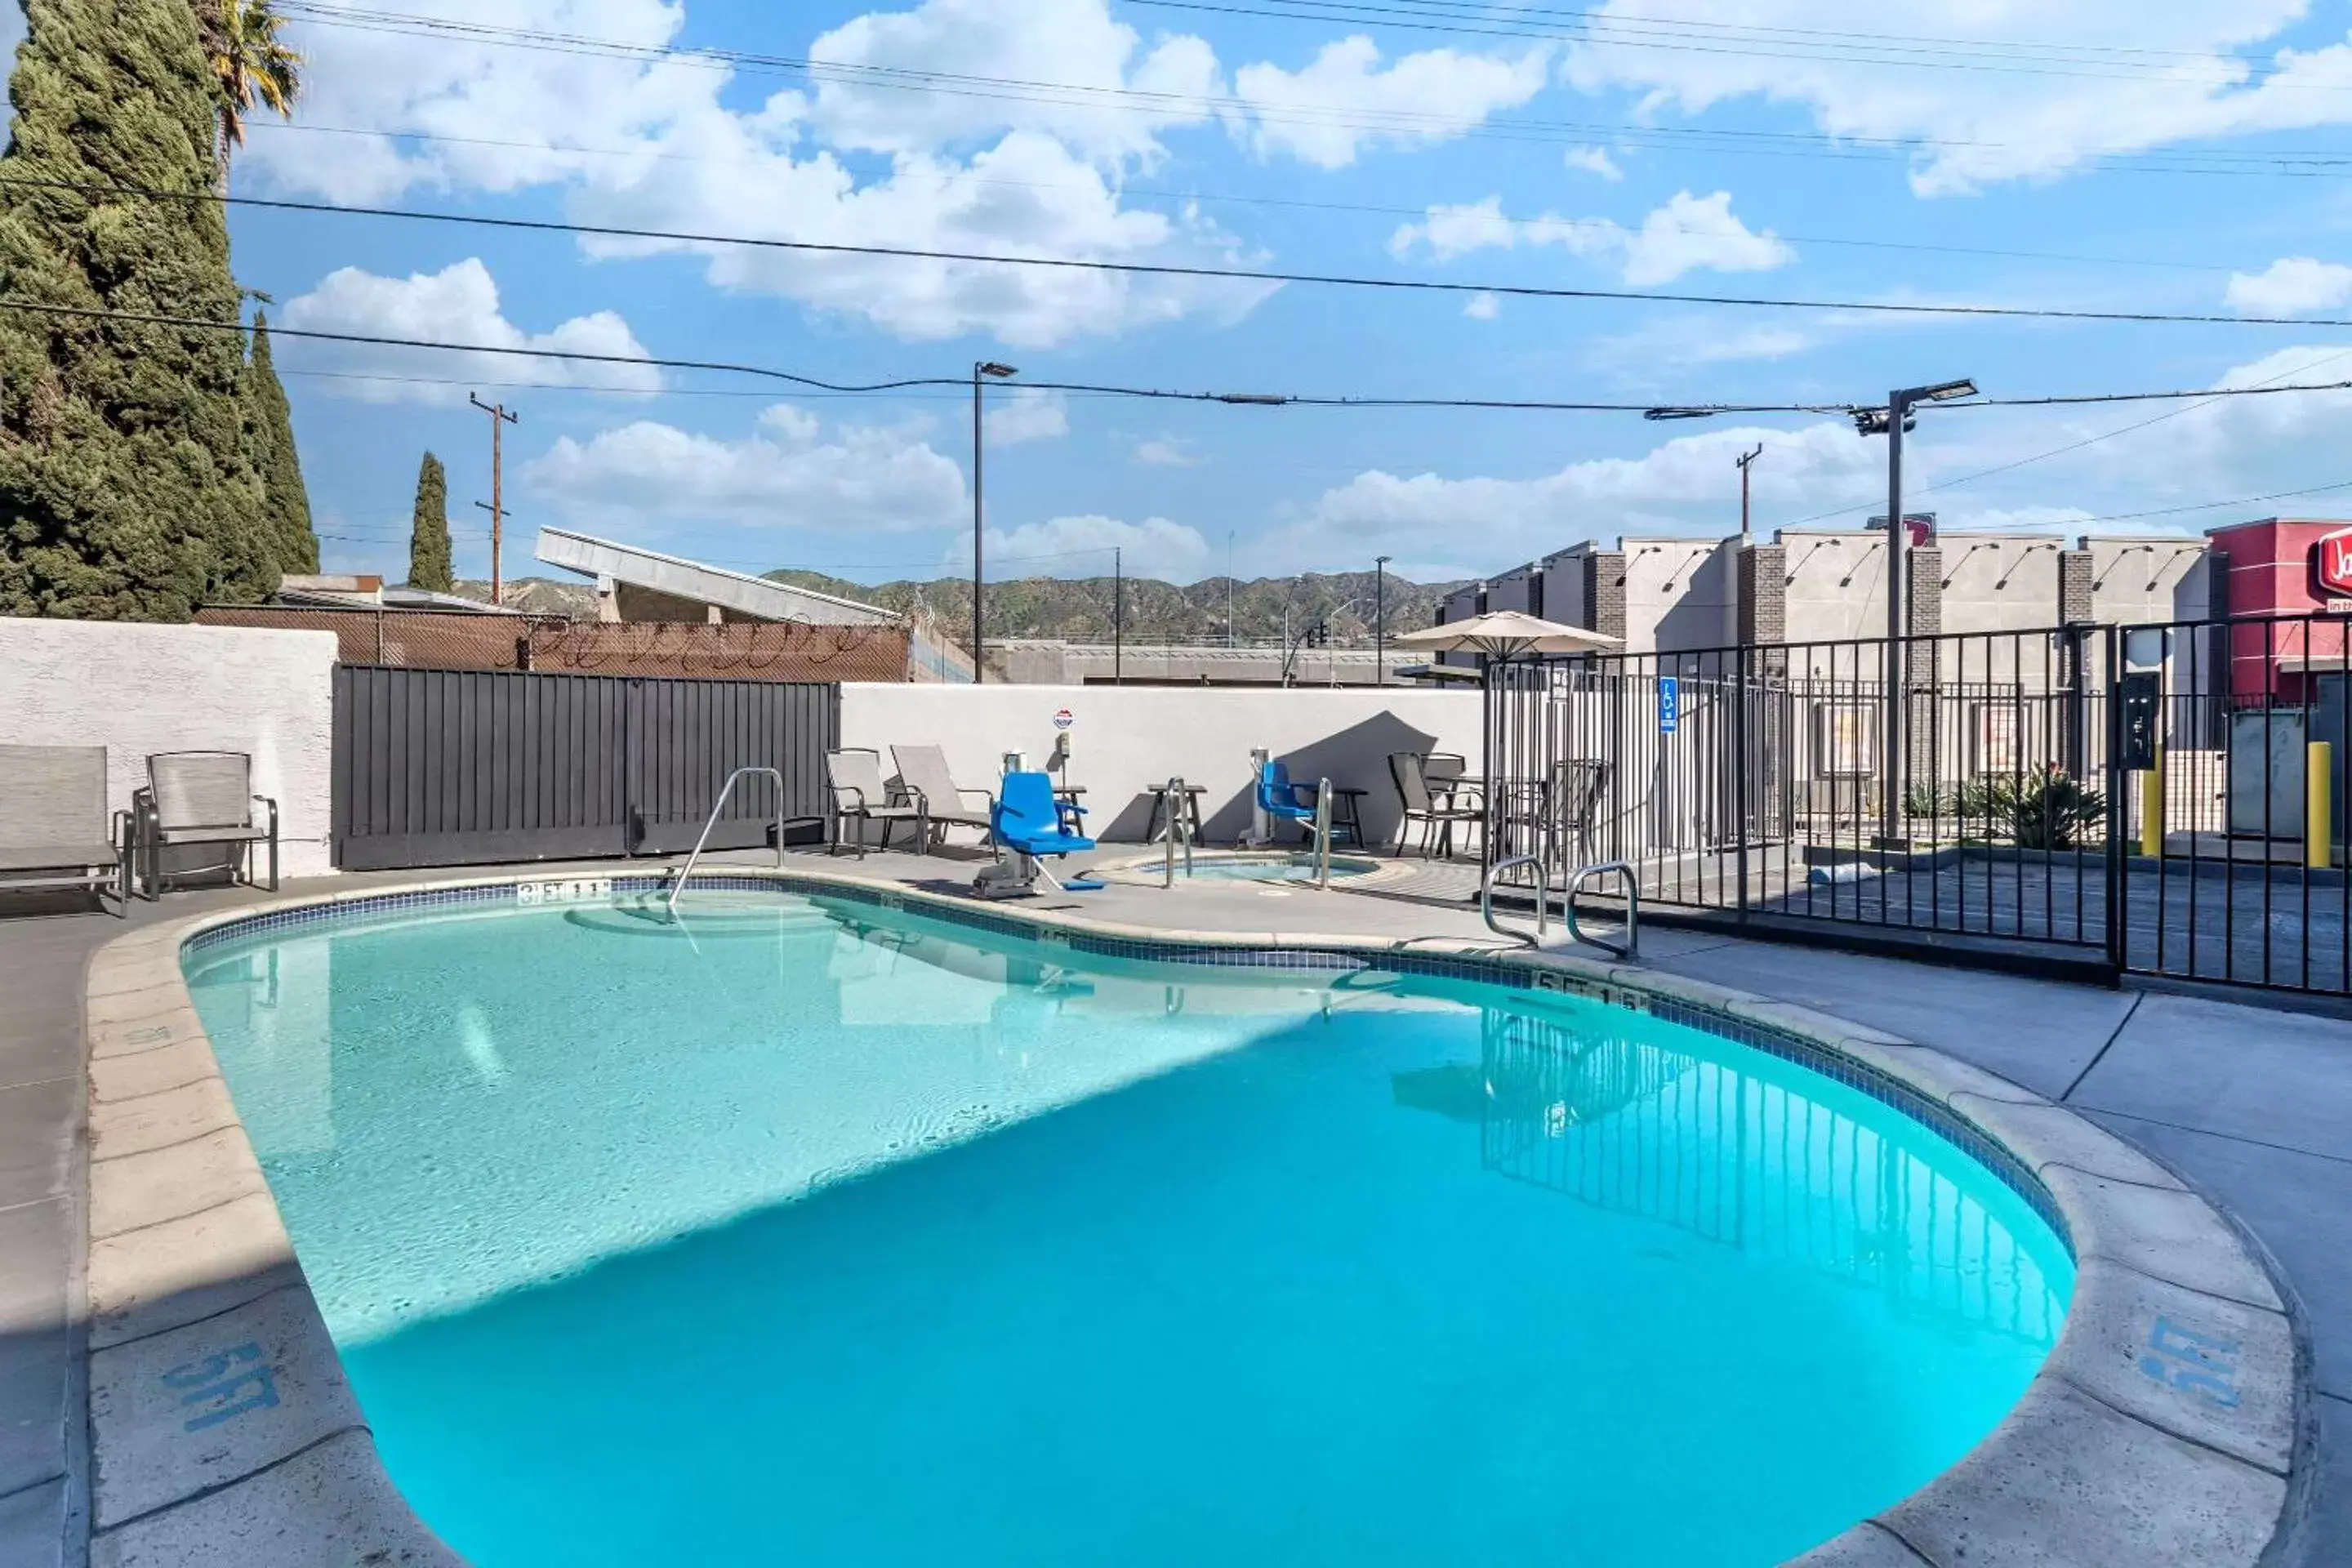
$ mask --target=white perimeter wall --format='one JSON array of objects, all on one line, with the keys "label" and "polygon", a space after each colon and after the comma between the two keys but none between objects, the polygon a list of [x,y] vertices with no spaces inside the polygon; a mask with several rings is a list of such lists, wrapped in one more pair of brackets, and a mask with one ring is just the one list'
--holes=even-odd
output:
[{"label": "white perimeter wall", "polygon": [[254,759],[255,792],[278,801],[284,875],[313,875],[331,870],[331,674],[338,648],[334,633],[0,617],[0,742],[105,746],[109,749],[110,808],[127,808],[144,778],[148,754],[181,749],[245,752]]},{"label": "white perimeter wall", "polygon": [[1021,749],[1037,767],[1055,752],[1055,712],[1066,707],[1075,717],[1068,782],[1084,785],[1089,831],[1106,839],[1140,839],[1151,811],[1147,792],[1176,774],[1208,787],[1202,806],[1205,830],[1213,841],[1231,841],[1248,825],[1251,748],[1267,746],[1305,783],[1328,775],[1336,785],[1360,787],[1366,835],[1376,844],[1395,833],[1399,806],[1386,761],[1392,751],[1448,752],[1464,754],[1473,773],[1482,771],[1482,695],[1476,691],[1028,686],[932,686],[860,683],[842,688],[842,744],[880,751],[887,777],[892,744],[940,743],[960,785],[992,789],[1003,752]]}]

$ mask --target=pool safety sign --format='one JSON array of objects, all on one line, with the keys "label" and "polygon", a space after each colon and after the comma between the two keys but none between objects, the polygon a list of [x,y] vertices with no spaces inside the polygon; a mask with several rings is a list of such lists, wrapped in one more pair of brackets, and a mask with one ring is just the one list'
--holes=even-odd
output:
[{"label": "pool safety sign", "polygon": [[1658,727],[1661,734],[1672,734],[1677,731],[1679,717],[1679,679],[1675,677],[1660,677],[1657,683],[1658,703]]},{"label": "pool safety sign", "polygon": [[1071,710],[1065,708],[1059,710],[1054,714],[1052,721],[1056,731],[1066,731],[1072,729],[1075,723],[1075,716]]}]

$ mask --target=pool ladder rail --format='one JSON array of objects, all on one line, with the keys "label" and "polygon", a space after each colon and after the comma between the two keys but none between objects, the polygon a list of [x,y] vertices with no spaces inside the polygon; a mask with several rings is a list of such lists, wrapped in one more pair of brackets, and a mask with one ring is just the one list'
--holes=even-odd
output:
[{"label": "pool ladder rail", "polygon": [[748,774],[762,774],[773,780],[776,786],[775,816],[773,828],[777,868],[784,866],[784,782],[779,769],[767,766],[747,766],[734,769],[726,780],[687,861],[680,868],[667,892],[665,908],[669,917],[675,920],[677,901],[739,779]]},{"label": "pool ladder rail", "polygon": [[[1567,877],[1561,894],[1561,914],[1571,942],[1598,947],[1614,957],[1631,962],[1638,958],[1640,911],[1639,881],[1632,868],[1623,861],[1609,861],[1580,867]],[[1496,933],[1540,948],[1548,932],[1548,914],[1550,897],[1550,866],[1546,857],[1522,854],[1504,859],[1488,868],[1481,882],[1480,909],[1483,921]],[[1622,942],[1586,934],[1579,925],[1576,899],[1589,879],[1612,874],[1622,879],[1626,902],[1624,939]],[[1536,867],[1538,878],[1536,895],[1537,929],[1534,936],[1502,926],[1496,919],[1492,902],[1495,888],[1505,874],[1520,867]]]}]

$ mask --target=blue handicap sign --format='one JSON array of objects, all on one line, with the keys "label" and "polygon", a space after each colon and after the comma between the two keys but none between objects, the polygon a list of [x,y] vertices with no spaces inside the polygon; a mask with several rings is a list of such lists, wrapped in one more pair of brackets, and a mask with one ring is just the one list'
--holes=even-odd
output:
[{"label": "blue handicap sign", "polygon": [[1658,721],[1660,733],[1672,734],[1677,731],[1679,713],[1679,679],[1674,677],[1661,677],[1658,681]]}]

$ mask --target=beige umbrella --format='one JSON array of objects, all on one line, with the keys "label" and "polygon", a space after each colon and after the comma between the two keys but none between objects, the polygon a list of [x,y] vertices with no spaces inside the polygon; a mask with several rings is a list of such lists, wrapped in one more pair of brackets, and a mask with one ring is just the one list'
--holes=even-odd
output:
[{"label": "beige umbrella", "polygon": [[1622,649],[1622,638],[1540,618],[1515,611],[1498,611],[1399,635],[1391,639],[1392,646],[1431,652],[1469,652],[1506,660],[1531,654],[1569,654]]}]

